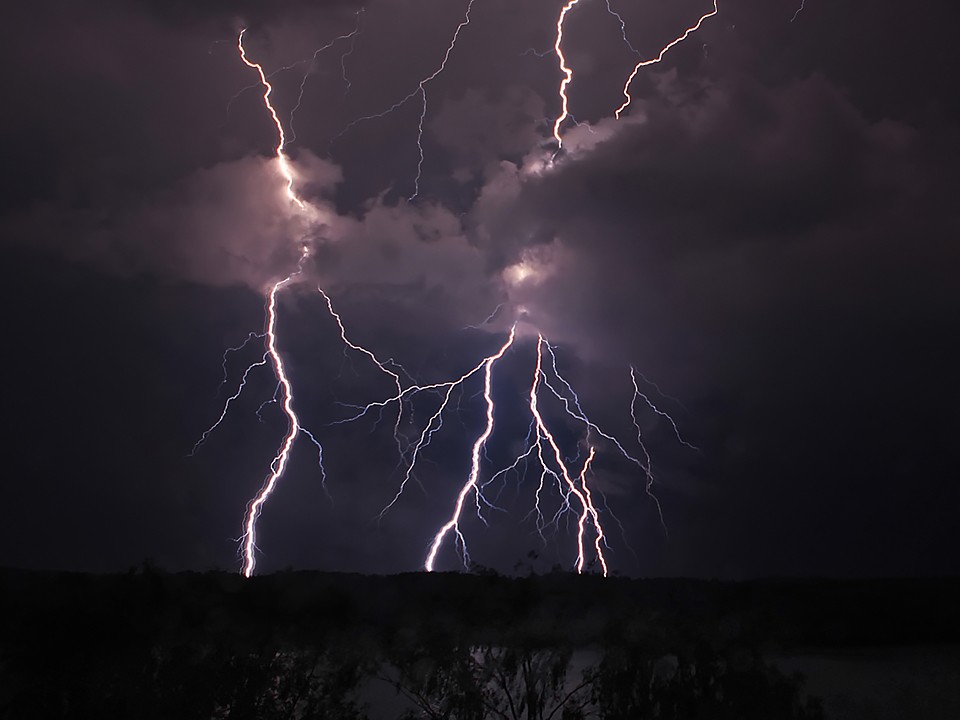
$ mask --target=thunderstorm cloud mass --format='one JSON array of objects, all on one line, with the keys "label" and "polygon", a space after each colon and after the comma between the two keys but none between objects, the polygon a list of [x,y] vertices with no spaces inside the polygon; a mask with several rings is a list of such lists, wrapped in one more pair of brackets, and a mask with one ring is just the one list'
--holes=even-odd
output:
[{"label": "thunderstorm cloud mass", "polygon": [[[950,76],[960,57],[952,36],[959,10],[940,0],[907,9],[868,3],[762,1],[474,0],[139,2],[44,0],[7,9],[5,152],[0,234],[7,327],[7,508],[0,565],[114,571],[149,557],[172,569],[297,567],[380,573],[480,565],[508,572],[519,562],[573,568],[594,572],[712,577],[930,575],[958,573],[954,452],[959,394],[960,104]],[[287,403],[300,428],[268,502],[250,511],[292,426]]]}]

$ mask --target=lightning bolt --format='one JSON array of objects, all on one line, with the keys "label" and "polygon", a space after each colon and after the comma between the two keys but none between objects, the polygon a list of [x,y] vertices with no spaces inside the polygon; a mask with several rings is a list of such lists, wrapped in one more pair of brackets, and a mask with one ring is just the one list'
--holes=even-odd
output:
[{"label": "lightning bolt", "polygon": [[[554,436],[549,430],[539,409],[538,389],[543,372],[543,347],[545,343],[542,335],[538,335],[536,368],[529,396],[529,406],[538,430],[537,443],[544,439],[548,443],[567,490],[579,500],[582,510],[578,523],[577,547],[578,551],[576,566],[578,573],[582,573],[585,563],[584,536],[586,523],[588,518],[592,519],[597,535],[596,547],[597,557],[601,564],[604,576],[609,572],[601,544],[603,532],[599,519],[599,514],[593,504],[589,490],[586,485],[586,474],[594,456],[593,448],[579,476],[581,488],[577,487],[563,458],[558,444]],[[546,469],[546,462],[540,451],[541,462]]]},{"label": "lightning bolt", "polygon": [[700,28],[704,21],[713,16],[717,15],[719,11],[718,4],[718,0],[713,0],[713,10],[701,16],[696,24],[686,29],[684,33],[663,47],[657,56],[651,59],[638,62],[629,76],[624,85],[623,94],[625,99],[621,106],[615,111],[616,118],[619,119],[622,112],[631,104],[632,100],[629,90],[630,86],[641,68],[662,62],[668,51],[685,40]]},{"label": "lightning bolt", "polygon": [[[422,427],[416,440],[405,448],[397,445],[407,467],[394,497],[380,512],[381,518],[398,502],[412,479],[419,459],[443,426],[443,416],[450,410],[453,393],[482,370],[484,380],[482,394],[486,408],[486,423],[472,445],[469,474],[458,492],[450,517],[433,536],[423,567],[429,572],[435,569],[438,555],[448,537],[453,536],[461,550],[463,563],[469,564],[467,541],[461,529],[463,511],[469,498],[474,496],[478,516],[483,522],[482,507],[497,507],[484,496],[484,489],[497,479],[536,455],[541,471],[534,512],[539,517],[538,526],[542,536],[544,525],[540,501],[546,479],[551,477],[556,480],[561,494],[561,505],[552,523],[567,511],[577,512],[577,572],[583,572],[587,562],[586,534],[591,526],[594,532],[593,548],[604,574],[609,570],[604,550],[605,536],[600,513],[587,480],[591,465],[596,455],[596,447],[592,445],[580,473],[573,472],[540,409],[540,388],[544,387],[563,402],[567,414],[585,424],[585,430],[613,443],[623,455],[639,465],[650,478],[649,461],[645,463],[631,455],[618,440],[587,417],[573,388],[558,372],[553,347],[539,334],[537,341],[537,360],[530,391],[528,405],[532,420],[526,449],[508,466],[495,473],[487,481],[481,481],[482,461],[494,428],[493,370],[495,366],[515,343],[518,332],[515,324],[499,349],[456,378],[433,383],[404,385],[399,375],[393,371],[369,349],[350,340],[341,317],[335,310],[329,295],[319,289],[326,302],[328,310],[336,322],[344,346],[367,356],[376,367],[393,381],[396,393],[361,406],[349,406],[355,411],[330,425],[348,424],[396,403],[400,414],[404,403],[421,393],[440,392],[440,400]],[[573,399],[557,390],[550,382],[546,372],[545,355],[550,357],[549,367]]]},{"label": "lightning bolt", "polygon": [[[438,531],[432,540],[424,566],[428,572],[434,570],[437,556],[446,537],[452,533],[462,551],[464,564],[470,564],[466,540],[460,528],[460,522],[465,504],[471,493],[475,496],[479,516],[482,501],[489,507],[495,506],[483,497],[483,490],[499,477],[516,468],[531,457],[535,451],[541,468],[540,483],[535,493],[536,503],[533,511],[539,519],[538,526],[542,537],[543,517],[539,502],[547,476],[557,480],[563,502],[553,522],[564,512],[572,509],[570,498],[576,498],[580,509],[577,524],[577,558],[575,566],[579,574],[585,570],[587,556],[585,540],[588,524],[594,528],[594,551],[605,577],[609,571],[604,551],[605,537],[599,511],[594,501],[587,477],[596,454],[596,448],[592,446],[579,474],[574,475],[540,409],[539,390],[541,384],[548,385],[544,365],[544,347],[552,354],[549,343],[539,334],[537,341],[537,358],[528,399],[528,405],[532,418],[527,448],[509,465],[496,473],[484,483],[480,484],[481,456],[493,432],[495,407],[492,394],[492,368],[515,342],[516,326],[514,325],[507,340],[497,353],[486,358],[481,365],[484,369],[484,386],[483,395],[486,406],[486,425],[472,446],[470,471],[457,496],[451,517]],[[626,453],[615,439],[601,430],[581,413],[576,414],[567,407],[567,413],[586,422],[590,428],[602,436],[615,442]],[[469,373],[457,382],[465,380]]]},{"label": "lightning bolt", "polygon": [[791,23],[795,21],[799,15],[803,10],[805,5],[805,0],[801,0],[800,6],[799,7],[791,19]]},{"label": "lightning bolt", "polygon": [[[352,423],[362,418],[375,409],[381,410],[395,403],[401,408],[398,412],[398,424],[394,429],[395,439],[398,435],[399,415],[402,411],[402,404],[422,393],[439,393],[442,400],[422,429],[416,442],[404,447],[398,442],[401,459],[407,466],[404,476],[394,497],[382,510],[379,515],[380,519],[393,507],[403,494],[409,482],[413,479],[417,462],[421,454],[430,444],[434,435],[442,428],[442,417],[449,407],[453,392],[484,368],[488,362],[494,362],[500,358],[496,355],[486,358],[458,378],[424,385],[412,384],[403,388],[397,375],[385,369],[372,352],[367,349],[350,343],[342,331],[341,338],[351,347],[362,352],[372,359],[385,372],[395,378],[397,386],[397,393],[385,399],[372,402],[364,406],[351,406],[355,411],[351,416],[329,423],[334,426]],[[512,344],[511,339],[502,353]],[[516,333],[512,329],[511,338]]]},{"label": "lightning bolt", "polygon": [[345,346],[370,358],[380,371],[391,378],[394,382],[398,393],[402,393],[403,389],[399,375],[386,367],[384,362],[381,362],[373,352],[364,347],[351,342],[346,335],[346,330],[341,316],[337,313],[329,296],[323,289],[318,287],[318,291],[323,298],[327,306],[329,314],[333,317],[339,329],[341,339]]},{"label": "lightning bolt", "polygon": [[486,404],[486,427],[474,443],[471,458],[471,469],[468,479],[458,495],[453,515],[440,529],[432,542],[424,567],[429,572],[433,572],[436,556],[445,537],[453,529],[464,548],[463,537],[459,527],[459,521],[465,500],[471,491],[476,492],[480,469],[480,454],[493,431],[494,423],[494,402],[492,396],[492,367],[507,351],[513,343],[516,335],[516,327],[514,324],[507,340],[497,353],[484,360],[484,397]]},{"label": "lightning bolt", "polygon": [[499,314],[505,303],[499,303],[493,311],[482,321],[476,324],[471,325],[467,325],[463,328],[464,330],[471,329],[477,330],[493,321]]},{"label": "lightning bolt", "polygon": [[623,41],[634,55],[640,55],[639,51],[633,46],[627,36],[625,20],[623,18],[618,12],[614,10],[611,4],[611,0],[606,0],[606,6],[607,12],[617,20],[619,24]]},{"label": "lightning bolt", "polygon": [[567,14],[578,4],[580,0],[568,0],[561,10],[556,25],[557,32],[554,47],[554,51],[558,59],[560,70],[564,76],[559,87],[559,94],[561,101],[561,112],[554,121],[553,134],[558,146],[558,150],[562,148],[563,142],[560,133],[560,128],[569,115],[569,101],[566,92],[567,86],[573,81],[573,70],[566,65],[566,59],[562,51],[563,31]]},{"label": "lightning bolt", "polygon": [[349,79],[346,67],[346,58],[352,55],[355,48],[356,38],[359,33],[362,15],[366,9],[362,7],[357,13],[357,22],[355,31],[350,38],[350,44],[348,50],[341,55],[340,66],[341,64],[341,76],[345,85],[344,95],[348,94],[352,84]]},{"label": "lightning bolt", "polygon": [[292,406],[293,390],[277,348],[276,333],[277,312],[276,307],[276,297],[279,290],[290,281],[290,276],[275,284],[271,289],[268,302],[267,349],[282,390],[282,408],[288,419],[288,428],[279,451],[270,465],[271,471],[260,490],[248,504],[244,524],[244,532],[242,544],[244,563],[242,573],[247,577],[252,576],[256,563],[255,553],[256,547],[256,524],[265,503],[273,492],[287,465],[291,450],[300,430],[299,420]]},{"label": "lightning bolt", "polygon": [[[374,353],[365,347],[356,344],[348,339],[342,317],[335,311],[331,298],[323,289],[318,287],[318,291],[325,301],[329,313],[336,323],[340,333],[340,337],[344,345],[344,354],[348,348],[367,356],[379,370],[393,380],[398,396],[402,396],[404,391],[399,374],[387,368],[387,364],[395,364],[391,358],[386,361],[380,361]],[[403,413],[403,404],[401,400],[398,404],[397,418],[394,427],[394,438],[402,458],[405,452],[400,430],[400,425]],[[409,377],[409,373],[401,366],[396,366]]]},{"label": "lightning bolt", "polygon": [[264,88],[263,99],[264,104],[276,127],[278,135],[278,143],[275,149],[275,154],[281,174],[286,182],[286,191],[288,198],[301,209],[306,209],[305,205],[293,190],[294,178],[288,159],[283,151],[286,144],[286,140],[283,126],[275,109],[270,99],[273,89],[261,65],[248,60],[243,43],[243,38],[247,28],[243,28],[239,34],[237,44],[241,60],[248,66],[254,69],[258,72],[261,84]]},{"label": "lightning bolt", "polygon": [[[415,472],[417,461],[443,426],[442,418],[449,409],[454,391],[463,388],[466,382],[482,371],[486,423],[472,444],[469,472],[456,497],[450,517],[433,536],[424,564],[424,570],[434,571],[439,553],[448,537],[454,536],[464,564],[469,565],[470,557],[461,522],[467,499],[474,496],[478,517],[485,523],[483,507],[498,509],[484,494],[484,490],[499,478],[534,459],[541,468],[532,512],[537,518],[537,529],[545,543],[545,522],[540,503],[549,477],[556,482],[561,504],[549,524],[555,525],[566,512],[576,514],[576,569],[579,574],[586,570],[589,553],[594,555],[605,577],[610,571],[605,552],[606,537],[599,509],[588,479],[598,449],[589,439],[591,435],[611,443],[618,452],[641,468],[647,480],[646,493],[654,500],[662,521],[662,509],[652,490],[653,478],[650,457],[643,443],[635,406],[641,401],[670,422],[679,441],[688,447],[694,447],[682,439],[673,420],[640,389],[635,369],[631,368],[634,395],[629,411],[638,435],[643,461],[630,453],[617,438],[588,418],[572,385],[559,373],[555,348],[539,333],[536,339],[536,362],[528,396],[531,421],[525,449],[508,465],[483,482],[481,476],[488,443],[494,432],[495,405],[493,395],[493,370],[516,342],[517,328],[515,323],[500,348],[455,379],[426,384],[405,384],[399,373],[391,369],[392,360],[382,361],[374,352],[350,339],[341,315],[335,309],[330,295],[318,288],[336,325],[345,348],[366,356],[392,383],[396,391],[384,399],[359,406],[349,416],[329,424],[348,424],[396,402],[398,409],[398,425],[404,404],[420,393],[439,393],[440,401],[423,426],[416,441],[405,447],[400,444],[397,425],[393,428],[401,457],[408,466],[395,496],[380,512],[381,518],[398,501]],[[279,403],[287,419],[287,429],[260,490],[247,505],[242,542],[243,574],[248,577],[256,570],[257,521],[265,505],[283,475],[299,433],[305,434],[316,446],[326,489],[322,447],[317,438],[302,427],[293,406],[293,389],[277,345],[277,294],[294,280],[299,271],[271,286],[266,309],[266,352],[261,360],[248,367],[237,393],[228,400],[218,421],[197,443],[197,448],[222,421],[230,406],[242,390],[252,369],[270,363],[278,380],[275,402]],[[541,409],[541,388],[561,402],[565,413],[584,425],[589,452],[578,473],[571,469],[577,458],[567,460]],[[592,551],[586,537],[592,530]],[[624,529],[608,507],[607,512]]]},{"label": "lightning bolt", "polygon": [[555,52],[552,48],[544,51],[540,51],[533,47],[529,47],[521,53],[520,52],[520,57],[525,57],[529,55],[533,55],[541,59]]},{"label": "lightning bolt", "polygon": [[342,76],[348,90],[350,86],[345,67],[345,57],[353,52],[353,42],[360,30],[361,15],[364,11],[362,8],[356,12],[356,23],[354,29],[349,33],[338,36],[315,50],[310,61],[310,67],[301,80],[297,100],[289,115],[290,137],[288,144],[297,140],[293,122],[296,113],[301,106],[305,91],[307,80],[312,73],[318,56],[335,45],[338,41],[350,39],[351,43],[347,51],[341,57]]},{"label": "lightning bolt", "polygon": [[[252,369],[270,362],[278,382],[281,408],[287,419],[287,431],[270,466],[271,471],[257,493],[247,505],[241,540],[241,549],[243,560],[242,572],[247,578],[253,574],[256,564],[256,525],[264,505],[274,491],[285,470],[295,442],[302,429],[318,449],[320,466],[324,481],[326,477],[323,467],[323,448],[314,436],[302,428],[293,407],[293,389],[277,346],[277,294],[299,274],[309,254],[309,247],[304,245],[296,272],[272,285],[268,293],[266,311],[266,350],[261,360],[250,365],[244,373],[238,390],[226,402],[219,418],[201,437],[191,452],[192,455],[223,421],[231,405],[242,392]],[[281,175],[285,181],[287,197],[300,209],[305,210],[307,206],[293,191],[294,177],[284,150],[286,140],[283,127],[276,110],[270,99],[273,89],[262,66],[248,59],[243,43],[245,28],[238,33],[237,46],[242,62],[257,71],[263,88],[263,102],[277,129],[278,140],[275,155]],[[251,334],[244,345],[255,335]]]},{"label": "lightning bolt", "polygon": [[418,122],[416,140],[418,151],[418,160],[417,169],[414,180],[414,190],[407,200],[412,201],[419,195],[423,164],[425,159],[422,142],[424,124],[428,108],[426,86],[441,74],[446,68],[447,63],[460,35],[461,31],[471,22],[471,13],[476,0],[469,0],[464,13],[463,18],[456,28],[446,50],[439,66],[430,74],[419,81],[416,88],[400,100],[381,112],[360,117],[349,123],[330,143],[334,142],[359,123],[384,117],[397,110],[419,94],[421,98],[422,106]]},{"label": "lightning bolt", "polygon": [[191,450],[188,456],[193,457],[209,437],[220,425],[224,421],[233,402],[237,400],[246,386],[250,372],[256,367],[265,366],[268,362],[266,352],[261,360],[248,366],[243,375],[238,388],[232,396],[228,397],[224,405],[221,413],[217,420],[206,430],[202,434]]},{"label": "lightning bolt", "polygon": [[323,447],[314,435],[301,425],[293,407],[293,388],[277,346],[277,294],[301,273],[303,264],[309,255],[308,249],[304,247],[296,272],[272,285],[268,293],[265,313],[267,320],[264,334],[250,333],[244,343],[236,348],[228,348],[227,353],[238,350],[255,338],[266,338],[266,349],[261,359],[249,365],[243,373],[238,389],[226,400],[220,415],[214,424],[203,433],[190,452],[190,456],[194,455],[225,419],[231,406],[239,397],[245,388],[250,374],[254,368],[271,364],[278,383],[273,398],[262,404],[257,412],[258,417],[264,406],[278,401],[287,420],[287,430],[270,466],[270,473],[255,496],[248,502],[243,523],[243,533],[241,537],[242,573],[247,577],[252,576],[256,566],[256,525],[265,504],[274,491],[286,468],[291,451],[299,434],[303,433],[317,449],[322,486],[329,496],[326,473],[323,463]]}]

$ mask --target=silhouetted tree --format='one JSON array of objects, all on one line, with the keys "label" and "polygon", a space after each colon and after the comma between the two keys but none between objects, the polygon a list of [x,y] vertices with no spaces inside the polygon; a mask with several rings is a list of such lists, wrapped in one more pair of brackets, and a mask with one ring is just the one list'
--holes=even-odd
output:
[{"label": "silhouetted tree", "polygon": [[668,654],[638,646],[616,648],[609,651],[597,667],[590,671],[592,695],[600,716],[608,720],[737,720],[821,720],[824,716],[819,702],[811,698],[804,698],[801,678],[788,678],[771,666],[766,665],[756,652],[736,651],[720,655],[699,642],[690,654]]},{"label": "silhouetted tree", "polygon": [[449,646],[442,654],[421,646],[405,656],[394,654],[391,660],[393,673],[382,676],[419,709],[405,713],[405,719],[424,718],[431,720],[482,720],[495,718],[503,720],[574,720],[585,717],[583,709],[591,699],[586,681],[570,687],[566,679],[572,653],[571,649],[509,647],[489,644]]}]

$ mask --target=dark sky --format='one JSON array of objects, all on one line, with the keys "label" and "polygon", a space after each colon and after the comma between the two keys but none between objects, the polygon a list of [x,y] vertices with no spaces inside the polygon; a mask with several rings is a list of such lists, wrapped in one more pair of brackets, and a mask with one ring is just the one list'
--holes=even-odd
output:
[{"label": "dark sky", "polygon": [[[0,566],[118,571],[149,557],[168,569],[235,568],[245,503],[261,485],[286,424],[271,398],[276,382],[267,368],[256,369],[230,416],[193,458],[186,455],[260,351],[255,344],[230,356],[223,388],[222,352],[263,327],[265,289],[294,270],[301,243],[313,248],[300,282],[280,293],[279,340],[301,418],[325,446],[327,493],[310,443],[300,443],[260,522],[260,573],[287,567],[387,572],[417,569],[468,471],[470,445],[483,426],[482,386],[470,384],[421,462],[417,481],[379,524],[375,518],[401,481],[388,411],[383,422],[330,427],[344,407],[385,397],[391,386],[360,354],[347,355],[315,286],[328,290],[354,339],[428,383],[461,373],[500,346],[510,322],[524,312],[526,333],[495,371],[496,427],[483,466],[487,477],[523,447],[536,327],[557,345],[558,362],[592,417],[632,447],[630,365],[671,397],[645,387],[698,451],[681,446],[662,417],[640,414],[669,534],[662,529],[640,473],[601,442],[591,483],[606,495],[610,566],[620,574],[718,577],[960,574],[960,474],[957,470],[960,273],[960,98],[956,91],[958,8],[947,0],[905,4],[808,0],[802,13],[788,0],[720,0],[720,13],[632,84],[634,102],[619,122],[612,117],[635,59],[603,0],[582,0],[567,21],[564,48],[574,74],[564,149],[551,162],[560,73],[552,50],[561,0],[478,0],[443,73],[427,85],[420,195],[413,201],[419,96],[382,118],[349,123],[385,111],[436,69],[467,4],[460,0],[369,0],[358,33],[310,59],[315,49],[354,29],[360,6],[352,2],[141,2],[40,0],[7,9],[3,30],[4,96],[0,250],[5,328],[4,520],[0,526]],[[475,561],[507,572],[532,549],[538,570],[574,562],[573,536],[565,521],[542,544],[528,515],[539,473],[507,481],[488,526],[469,516],[462,525]],[[611,0],[633,47],[648,58],[711,7],[705,0]],[[239,61],[235,36],[245,25],[247,53],[274,75],[274,100],[291,141],[286,149],[311,212],[298,214],[285,197],[273,152],[277,140],[252,70]],[[545,401],[546,411],[572,456],[583,430]],[[431,397],[409,407],[410,432],[430,414]],[[449,544],[438,567],[459,567]],[[495,321],[466,331],[502,304]]]}]

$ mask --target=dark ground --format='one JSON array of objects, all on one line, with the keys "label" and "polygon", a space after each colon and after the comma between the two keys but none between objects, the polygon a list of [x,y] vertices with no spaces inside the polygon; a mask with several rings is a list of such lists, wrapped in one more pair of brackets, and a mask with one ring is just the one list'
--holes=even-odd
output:
[{"label": "dark ground", "polygon": [[[951,718],[960,674],[960,579],[832,581],[828,580],[732,582],[610,578],[559,573],[510,578],[492,574],[406,574],[389,577],[290,571],[248,580],[222,572],[168,574],[148,565],[125,574],[101,575],[4,571],[0,575],[0,611],[3,617],[0,707],[4,717],[215,717],[448,717],[548,717],[585,670],[579,713],[562,717],[787,718],[892,718],[920,711],[925,718]],[[541,701],[499,716],[494,707],[511,693],[529,700],[532,682]]]}]

